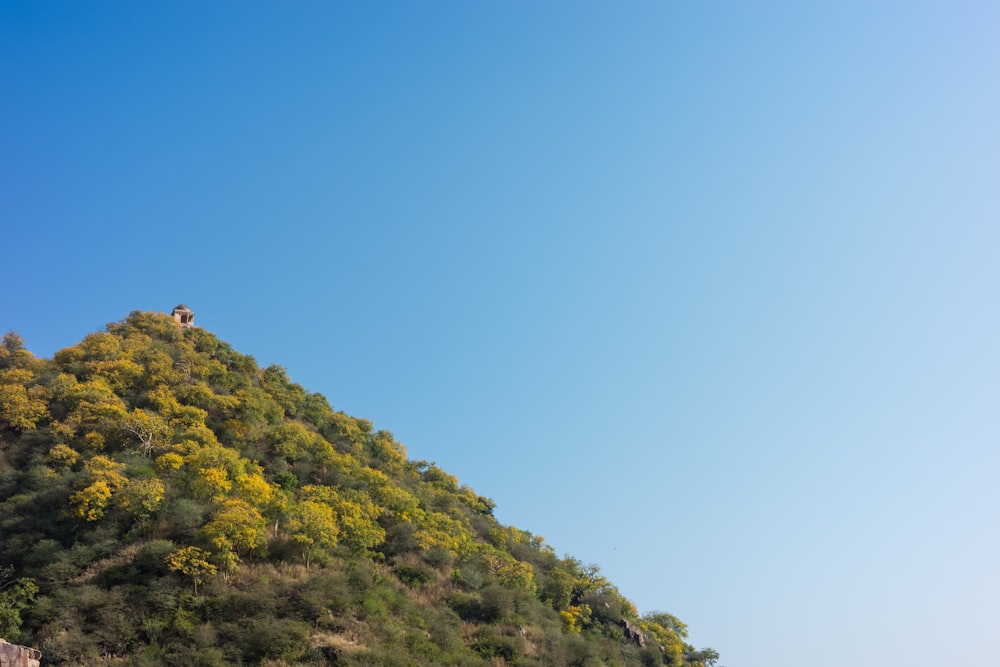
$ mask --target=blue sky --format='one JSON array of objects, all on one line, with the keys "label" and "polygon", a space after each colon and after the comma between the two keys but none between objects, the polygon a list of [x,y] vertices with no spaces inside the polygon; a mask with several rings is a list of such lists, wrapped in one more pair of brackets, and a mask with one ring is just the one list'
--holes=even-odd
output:
[{"label": "blue sky", "polygon": [[0,329],[17,331],[44,357],[136,309],[168,311],[181,301],[196,311],[196,323],[331,400],[336,407],[392,431],[414,458],[432,460],[498,504],[498,518],[544,536],[557,550],[600,567],[642,611],[669,610],[691,625],[693,643],[715,647],[728,667],[840,666],[846,658],[872,664],[992,663],[1000,592],[999,410],[1000,162],[1000,8],[988,2],[725,3],[721,2],[169,2],[13,2],[0,3],[0,282],[5,290]]}]

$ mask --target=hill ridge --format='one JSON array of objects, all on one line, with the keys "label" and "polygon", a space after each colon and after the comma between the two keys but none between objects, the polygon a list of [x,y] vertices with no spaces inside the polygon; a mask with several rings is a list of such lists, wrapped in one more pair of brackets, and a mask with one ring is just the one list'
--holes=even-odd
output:
[{"label": "hill ridge", "polygon": [[557,554],[539,535],[495,521],[494,504],[431,462],[413,460],[389,432],[333,409],[323,395],[304,390],[277,364],[264,368],[205,329],[182,325],[169,315],[137,311],[43,360],[33,357],[17,334],[7,333],[0,348],[0,581],[0,636],[42,649],[47,664],[221,665],[225,664],[310,665],[715,665],[718,653],[686,644],[686,625],[668,613],[640,614],[596,568]]}]

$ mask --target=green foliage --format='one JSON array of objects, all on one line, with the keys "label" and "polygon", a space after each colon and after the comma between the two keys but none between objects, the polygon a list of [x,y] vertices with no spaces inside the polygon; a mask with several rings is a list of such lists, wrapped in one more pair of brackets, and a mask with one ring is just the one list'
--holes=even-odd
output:
[{"label": "green foliage", "polygon": [[30,578],[10,579],[12,568],[0,569],[0,637],[6,638],[11,641],[18,639],[20,635],[22,620],[21,613],[31,605],[39,590],[34,580]]},{"label": "green foliage", "polygon": [[[633,605],[594,567],[558,555],[540,536],[495,521],[493,500],[480,496],[433,463],[406,460],[406,450],[389,432],[333,409],[324,397],[291,382],[280,366],[261,367],[204,329],[181,329],[166,315],[137,312],[45,360],[32,357],[16,334],[6,334],[0,349],[0,561],[18,569],[0,568],[0,636],[22,639],[44,650],[46,664],[223,665],[635,665],[656,664],[715,667],[718,653],[686,645],[686,626],[668,613],[639,617]],[[645,650],[622,630],[624,620],[646,638]]]}]

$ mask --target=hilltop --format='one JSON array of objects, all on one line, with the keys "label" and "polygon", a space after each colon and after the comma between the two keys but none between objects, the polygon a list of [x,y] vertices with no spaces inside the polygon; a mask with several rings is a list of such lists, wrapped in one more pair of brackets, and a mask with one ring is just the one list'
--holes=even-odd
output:
[{"label": "hilltop", "polygon": [[497,522],[493,503],[434,464],[410,458],[391,433],[333,409],[325,398],[291,381],[279,365],[264,368],[211,333],[163,314],[135,312],[46,359],[35,358],[14,332],[4,336],[0,352],[0,637],[42,650],[44,664],[199,665],[662,665],[712,667],[718,653],[688,645],[686,625],[667,612],[642,615],[597,568],[557,554],[539,535]]}]

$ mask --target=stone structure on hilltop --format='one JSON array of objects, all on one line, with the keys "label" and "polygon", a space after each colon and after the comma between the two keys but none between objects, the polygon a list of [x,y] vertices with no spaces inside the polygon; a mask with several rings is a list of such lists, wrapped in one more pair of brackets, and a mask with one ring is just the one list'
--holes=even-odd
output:
[{"label": "stone structure on hilltop", "polygon": [[189,328],[193,328],[194,312],[183,304],[179,304],[172,311],[171,315],[182,329]]}]

